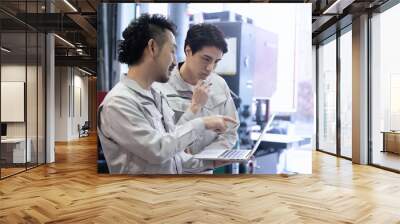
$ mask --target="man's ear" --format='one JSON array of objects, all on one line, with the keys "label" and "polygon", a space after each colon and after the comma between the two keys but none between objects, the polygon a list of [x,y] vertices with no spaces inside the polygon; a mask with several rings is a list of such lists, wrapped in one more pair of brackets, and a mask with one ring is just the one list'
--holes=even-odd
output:
[{"label": "man's ear", "polygon": [[192,51],[189,45],[188,44],[185,48],[185,55],[188,56],[188,55],[192,55]]},{"label": "man's ear", "polygon": [[149,51],[150,56],[154,57],[158,55],[159,51],[159,47],[157,43],[154,39],[150,39],[148,42],[147,47]]}]

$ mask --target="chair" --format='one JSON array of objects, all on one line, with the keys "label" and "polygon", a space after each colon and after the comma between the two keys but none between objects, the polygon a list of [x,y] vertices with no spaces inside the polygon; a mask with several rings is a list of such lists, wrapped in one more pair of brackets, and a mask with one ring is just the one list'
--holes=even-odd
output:
[{"label": "chair", "polygon": [[85,121],[85,122],[80,128],[80,125],[78,125],[79,138],[82,137],[87,137],[89,134],[90,125],[89,121]]}]

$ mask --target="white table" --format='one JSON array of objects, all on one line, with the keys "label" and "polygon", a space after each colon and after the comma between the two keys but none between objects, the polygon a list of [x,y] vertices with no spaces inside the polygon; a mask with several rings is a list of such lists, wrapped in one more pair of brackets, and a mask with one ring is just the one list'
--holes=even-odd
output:
[{"label": "white table", "polygon": [[[290,143],[296,143],[304,140],[304,137],[299,136],[295,135],[285,135],[279,134],[265,133],[262,138],[262,141],[270,142],[283,143],[289,144]],[[258,132],[252,132],[250,137],[253,141],[257,141],[260,135],[260,133]]]},{"label": "white table", "polygon": [[[25,143],[25,138],[7,138],[5,139],[1,139],[2,148],[2,152],[4,152],[10,149],[7,147],[12,147],[12,163],[20,163],[31,162],[31,145],[32,143],[30,138],[27,138],[27,140]],[[26,142],[28,143],[26,149],[26,153],[25,150],[25,146]],[[6,149],[3,148],[6,147]],[[27,159],[26,161],[24,160]]]}]

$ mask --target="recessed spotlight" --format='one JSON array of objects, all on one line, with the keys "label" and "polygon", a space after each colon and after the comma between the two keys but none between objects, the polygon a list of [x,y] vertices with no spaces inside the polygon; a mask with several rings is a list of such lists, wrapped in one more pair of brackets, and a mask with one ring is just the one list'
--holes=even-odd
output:
[{"label": "recessed spotlight", "polygon": [[60,36],[56,34],[53,35],[68,45],[73,48],[75,48],[75,45],[74,45],[65,39]]},{"label": "recessed spotlight", "polygon": [[65,2],[74,12],[78,12],[78,10],[69,2],[67,1],[69,0],[64,0],[64,4]]},{"label": "recessed spotlight", "polygon": [[4,47],[1,47],[1,49],[0,47],[1,51],[3,51],[7,53],[10,53],[11,51],[11,50]]},{"label": "recessed spotlight", "polygon": [[90,76],[93,75],[87,71],[82,69],[78,67],[78,71],[79,70],[84,73]]}]

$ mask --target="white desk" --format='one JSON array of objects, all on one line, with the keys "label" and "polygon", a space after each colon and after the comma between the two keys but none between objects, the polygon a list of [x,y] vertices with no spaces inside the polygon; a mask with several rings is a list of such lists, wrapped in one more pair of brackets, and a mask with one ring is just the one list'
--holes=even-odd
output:
[{"label": "white desk", "polygon": [[[2,149],[2,153],[8,151],[8,150],[12,150],[12,163],[20,163],[31,162],[31,145],[32,143],[30,138],[27,138],[27,146],[26,155],[25,152],[25,138],[8,138],[4,139],[1,139]],[[27,158],[27,161],[24,160]]]},{"label": "white desk", "polygon": [[[277,134],[265,133],[262,138],[262,141],[270,142],[283,143],[287,144],[292,143],[296,143],[304,140],[304,138],[300,136],[294,135],[287,135]],[[260,133],[258,132],[252,132],[250,138],[254,141],[258,140]]]}]

